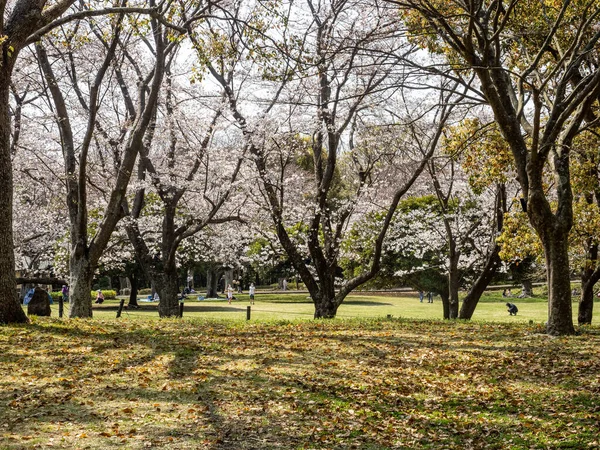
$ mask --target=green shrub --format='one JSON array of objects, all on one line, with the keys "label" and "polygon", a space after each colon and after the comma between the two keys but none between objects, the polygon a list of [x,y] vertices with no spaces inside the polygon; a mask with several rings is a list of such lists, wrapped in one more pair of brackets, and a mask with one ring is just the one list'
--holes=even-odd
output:
[{"label": "green shrub", "polygon": [[150,288],[143,288],[138,290],[138,295],[150,295],[152,293],[152,289]]},{"label": "green shrub", "polygon": [[[117,294],[115,290],[102,290],[105,300],[108,299],[116,299]],[[58,300],[59,297],[63,295],[61,291],[52,291],[54,292],[50,292],[50,294],[53,299],[54,300]],[[97,294],[97,291],[91,291],[91,296],[94,300],[95,299]]]},{"label": "green shrub", "polygon": [[[114,299],[116,299],[117,294],[115,290],[102,290],[102,294],[103,294],[105,300]],[[97,295],[97,291],[91,291],[91,296],[94,300],[95,299]]]}]

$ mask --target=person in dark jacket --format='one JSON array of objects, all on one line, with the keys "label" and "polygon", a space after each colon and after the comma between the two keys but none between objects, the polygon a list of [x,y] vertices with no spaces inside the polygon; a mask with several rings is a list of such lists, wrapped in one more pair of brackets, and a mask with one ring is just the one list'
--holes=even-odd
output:
[{"label": "person in dark jacket", "polygon": [[507,308],[508,308],[507,310],[511,316],[514,315],[516,316],[518,311],[518,309],[516,305],[511,303],[506,303]]}]

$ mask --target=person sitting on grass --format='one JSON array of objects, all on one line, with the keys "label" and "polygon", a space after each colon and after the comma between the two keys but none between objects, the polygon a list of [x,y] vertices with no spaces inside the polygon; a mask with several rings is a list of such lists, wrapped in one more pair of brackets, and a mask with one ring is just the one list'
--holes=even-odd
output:
[{"label": "person sitting on grass", "polygon": [[511,303],[506,303],[506,305],[508,309],[509,315],[517,315],[518,309],[516,305]]},{"label": "person sitting on grass", "polygon": [[103,294],[101,290],[98,290],[97,293],[96,299],[95,303],[97,304],[101,304],[104,302],[104,298]]}]

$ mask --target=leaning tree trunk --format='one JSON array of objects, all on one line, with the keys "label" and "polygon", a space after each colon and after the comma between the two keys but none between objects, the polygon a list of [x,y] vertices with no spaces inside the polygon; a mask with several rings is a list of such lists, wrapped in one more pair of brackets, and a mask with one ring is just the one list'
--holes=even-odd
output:
[{"label": "leaning tree trunk", "polygon": [[90,318],[93,316],[92,309],[92,304],[91,289],[94,272],[95,271],[86,255],[77,256],[73,255],[70,260],[70,276],[69,299],[70,308],[69,315],[70,318]]},{"label": "leaning tree trunk", "polygon": [[131,274],[129,278],[130,282],[130,294],[128,303],[128,307],[138,308],[139,306],[138,301],[137,303],[138,287],[138,278],[135,274]]},{"label": "leaning tree trunk", "polygon": [[489,256],[483,270],[465,297],[462,303],[458,318],[470,320],[482,295],[494,276],[501,263],[501,260],[498,254],[500,247],[496,245],[493,251]]},{"label": "leaning tree trunk", "polygon": [[16,291],[16,282],[14,248],[12,219],[13,215],[13,188],[12,163],[10,147],[11,137],[11,123],[9,107],[10,67],[0,68],[0,212],[0,323],[27,323],[28,319],[19,302]]},{"label": "leaning tree trunk", "polygon": [[[471,319],[478,303],[481,297],[489,285],[501,264],[501,258],[499,257],[500,247],[495,241],[495,236],[493,247],[487,258],[483,269],[463,300],[459,314],[459,318],[469,320]],[[496,230],[499,234],[503,229],[504,215],[507,209],[506,188],[505,183],[498,183],[496,186],[496,197],[495,208],[496,222]]]},{"label": "leaning tree trunk", "polygon": [[163,272],[159,273],[155,272],[152,277],[154,281],[156,289],[160,298],[158,307],[159,317],[175,317],[179,316],[179,303],[178,299],[179,293],[179,282],[176,268],[165,268]]}]

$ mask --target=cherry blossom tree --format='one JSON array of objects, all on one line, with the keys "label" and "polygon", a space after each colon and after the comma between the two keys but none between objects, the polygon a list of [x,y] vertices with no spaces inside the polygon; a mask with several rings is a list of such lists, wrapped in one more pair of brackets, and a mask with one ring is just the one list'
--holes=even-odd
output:
[{"label": "cherry blossom tree", "polygon": [[[66,76],[61,80],[68,80],[68,89],[74,91],[76,99],[66,98],[56,75],[56,64],[51,63],[45,46],[39,42],[36,47],[38,58],[56,114],[56,123],[60,133],[65,165],[67,185],[67,205],[69,210],[71,247],[69,268],[71,294],[70,317],[92,317],[90,294],[91,282],[99,260],[117,223],[123,216],[123,206],[130,177],[138,154],[144,147],[145,138],[156,114],[156,107],[163,84],[163,77],[181,41],[180,32],[166,26],[155,17],[148,22],[131,19],[126,23],[124,14],[119,14],[116,20],[108,19],[70,23],[70,30],[62,31],[66,38],[59,44],[50,41]],[[108,174],[114,171],[115,182],[101,193],[106,202],[101,219],[96,229],[90,234],[89,222],[88,185],[100,186],[92,180],[110,178]],[[169,12],[178,14],[185,25],[197,19],[206,5],[194,3],[189,5],[183,4]],[[86,124],[84,131],[78,134],[74,127],[78,122],[71,117],[68,104],[75,100]],[[95,37],[98,57],[95,61],[90,56],[91,43],[78,49],[77,33]],[[132,79],[137,81],[137,102],[127,82],[126,69],[133,75]],[[94,149],[102,172],[94,171],[91,162]],[[107,112],[108,106],[117,102],[121,104],[113,115]],[[144,52],[138,49],[135,56],[129,47],[134,45],[147,47]],[[103,87],[107,73],[117,82]],[[87,91],[82,88],[83,83],[90,87]],[[111,119],[120,124],[114,127]],[[168,14],[166,9],[159,14]]]},{"label": "cherry blossom tree", "polygon": [[[179,314],[178,304],[179,282],[177,274],[177,254],[182,242],[200,232],[209,225],[232,220],[241,220],[236,210],[238,202],[227,203],[236,187],[236,179],[243,161],[243,151],[235,157],[236,147],[215,143],[219,138],[214,136],[222,111],[219,102],[215,111],[193,99],[198,93],[193,91],[180,95],[174,87],[175,80],[169,67],[162,123],[155,119],[152,139],[147,139],[145,147],[141,153],[138,175],[140,185],[133,200],[126,228],[138,259],[147,275],[153,282],[160,296],[159,313],[162,318]],[[150,194],[154,194],[152,205],[146,200]],[[202,110],[210,113],[202,122]],[[146,210],[153,208],[155,212],[143,211],[146,202]],[[185,104],[185,109],[175,106]],[[144,183],[147,176],[149,183]]]},{"label": "cherry blossom tree", "polygon": [[[262,34],[249,45],[238,29],[214,31],[213,36],[229,36],[219,42],[234,43],[219,64],[207,64],[207,70],[224,89],[231,113],[245,137],[265,204],[278,238],[290,261],[308,289],[314,302],[316,318],[332,318],[349,292],[374,276],[378,270],[382,241],[397,203],[417,177],[435,146],[412,153],[412,168],[389,196],[389,216],[382,228],[371,267],[335,290],[340,245],[345,230],[356,212],[357,199],[370,187],[368,172],[376,169],[354,164],[355,173],[342,173],[338,159],[354,120],[360,113],[375,119],[374,110],[384,104],[391,94],[408,75],[398,64],[410,49],[393,28],[394,18],[376,5],[308,1],[298,16],[286,17],[280,35]],[[294,162],[304,146],[310,158],[310,175]],[[244,105],[252,98],[247,85],[266,107],[259,111],[247,109]],[[295,244],[288,231],[298,225],[305,235],[301,247]],[[263,62],[260,57],[269,52],[278,63],[256,70],[254,65]],[[447,98],[444,94],[437,119],[442,122],[448,119]],[[289,191],[292,186],[311,188],[299,194],[306,206],[298,208],[298,192]],[[258,55],[242,53],[244,48],[263,49]],[[261,76],[259,81],[248,82],[252,75]],[[254,23],[250,17],[242,23]],[[278,28],[271,23],[270,31]],[[441,134],[437,127],[437,140]]]},{"label": "cherry blossom tree", "polygon": [[11,2],[1,1],[0,6],[2,61],[0,68],[0,207],[3,212],[0,218],[0,323],[13,322],[25,322],[27,319],[14,294],[15,282],[15,273],[14,244],[12,224],[13,216],[13,185],[11,151],[12,147],[11,138],[18,136],[18,132],[13,134],[11,129],[10,102],[11,84],[15,65],[22,50],[56,27],[78,18],[97,16],[113,13],[146,13],[157,21],[165,22],[153,0],[149,1],[149,7],[126,7],[126,1],[117,7],[98,4],[98,8],[76,11],[66,14],[69,9],[75,2],[74,0],[61,0],[56,2],[24,0],[16,0]]}]

